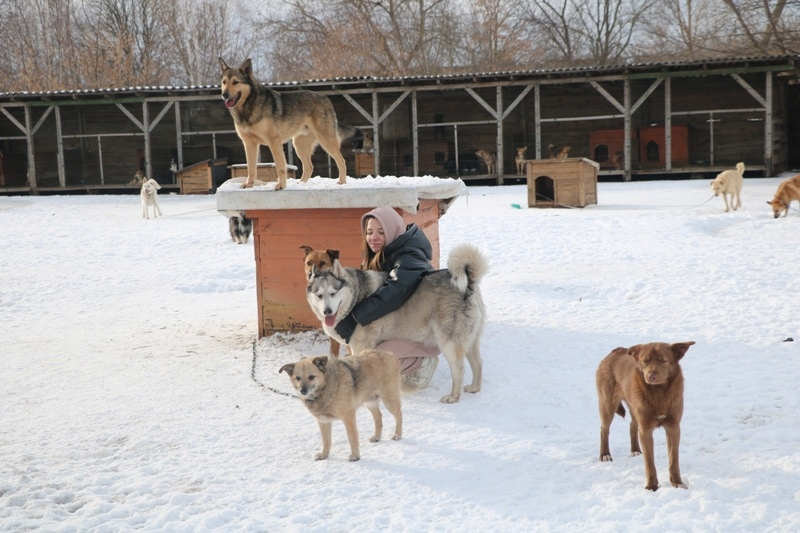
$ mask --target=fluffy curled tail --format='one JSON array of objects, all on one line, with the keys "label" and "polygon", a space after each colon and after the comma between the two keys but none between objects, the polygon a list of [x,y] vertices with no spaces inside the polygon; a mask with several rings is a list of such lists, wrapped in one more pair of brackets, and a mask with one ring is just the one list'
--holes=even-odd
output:
[{"label": "fluffy curled tail", "polygon": [[739,162],[736,166],[737,173],[742,174],[743,174],[745,170],[745,166],[743,162]]},{"label": "fluffy curled tail", "polygon": [[450,253],[448,259],[448,269],[451,273],[453,285],[457,287],[460,292],[465,293],[469,290],[474,290],[477,285],[488,270],[488,263],[485,257],[478,248],[470,244],[462,244],[455,247]]},{"label": "fluffy curled tail", "polygon": [[337,122],[337,133],[339,140],[340,144],[346,141],[354,142],[363,139],[364,135],[363,131],[359,128],[345,124],[341,122]]}]

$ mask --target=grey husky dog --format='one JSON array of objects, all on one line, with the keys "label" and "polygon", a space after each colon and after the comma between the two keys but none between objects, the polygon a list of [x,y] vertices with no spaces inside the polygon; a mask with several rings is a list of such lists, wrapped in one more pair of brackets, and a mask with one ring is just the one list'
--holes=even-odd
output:
[{"label": "grey husky dog", "polygon": [[233,118],[236,132],[244,144],[248,173],[244,188],[252,187],[255,180],[260,144],[268,146],[273,156],[278,177],[276,191],[286,188],[287,165],[282,145],[291,139],[295,150],[301,160],[303,169],[301,180],[307,182],[313,171],[311,156],[318,143],[336,162],[339,173],[338,183],[344,184],[346,180],[346,164],[340,148],[343,140],[363,138],[363,132],[357,128],[338,123],[333,105],[328,97],[312,91],[300,90],[279,93],[257,82],[253,76],[251,60],[247,58],[239,68],[229,67],[223,59],[219,58],[222,76],[221,81],[222,97]]},{"label": "grey husky dog", "polygon": [[[448,269],[435,271],[425,275],[411,298],[397,310],[365,326],[357,326],[350,340],[349,346],[353,354],[375,348],[384,340],[401,339],[439,347],[449,364],[452,378],[452,391],[440,399],[445,403],[459,402],[464,376],[464,358],[470,363],[473,381],[462,390],[475,394],[480,390],[482,381],[482,361],[480,353],[480,339],[485,322],[486,310],[479,288],[479,282],[488,270],[488,264],[482,253],[473,245],[463,244],[453,249],[448,258]],[[320,320],[326,334],[344,343],[335,330],[336,324],[350,313],[357,303],[377,291],[389,276],[386,272],[364,270],[343,267],[337,259],[330,271],[313,270],[307,289],[307,299],[313,311]]]}]

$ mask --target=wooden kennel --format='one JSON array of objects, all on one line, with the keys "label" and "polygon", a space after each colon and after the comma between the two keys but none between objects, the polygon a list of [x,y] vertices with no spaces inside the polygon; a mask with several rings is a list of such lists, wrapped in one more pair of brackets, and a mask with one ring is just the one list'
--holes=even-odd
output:
[{"label": "wooden kennel", "polygon": [[569,158],[565,159],[530,160],[526,161],[527,175],[528,207],[553,207],[560,206],[581,207],[597,203],[597,174],[599,167],[597,163],[585,158]]},{"label": "wooden kennel", "polygon": [[208,194],[212,192],[222,183],[228,179],[227,158],[205,160],[178,170],[176,175],[179,186],[180,194]]},{"label": "wooden kennel", "polygon": [[261,188],[241,189],[241,179],[224,184],[217,192],[217,208],[220,212],[243,209],[253,221],[253,237],[256,272],[259,338],[278,332],[295,332],[320,328],[320,323],[310,308],[306,298],[306,280],[302,263],[303,255],[301,247],[306,245],[318,249],[335,249],[340,251],[339,261],[345,266],[358,267],[360,263],[361,241],[360,219],[363,214],[377,206],[388,205],[394,207],[407,223],[416,223],[430,240],[433,248],[433,265],[439,267],[439,218],[458,196],[468,194],[462,180],[425,178],[419,186],[397,186],[397,178],[377,178],[393,185],[384,187],[359,187],[355,181],[335,188],[273,191]]}]

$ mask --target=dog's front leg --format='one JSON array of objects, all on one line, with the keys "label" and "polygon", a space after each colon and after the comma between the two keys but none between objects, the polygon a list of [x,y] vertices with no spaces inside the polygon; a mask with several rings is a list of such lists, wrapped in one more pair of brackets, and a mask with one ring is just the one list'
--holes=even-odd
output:
[{"label": "dog's front leg", "polygon": [[246,158],[248,175],[243,188],[249,188],[253,186],[257,175],[257,168],[259,156],[259,143],[253,139],[248,137],[243,139]]},{"label": "dog's front leg", "polygon": [[680,472],[679,459],[680,427],[676,422],[675,424],[665,425],[667,450],[668,450],[669,463],[670,481],[673,487],[686,489],[687,487],[682,481]]},{"label": "dog's front leg", "polygon": [[358,461],[360,457],[359,439],[356,420],[356,414],[354,410],[344,416],[343,419],[351,450],[349,458],[350,461]]},{"label": "dog's front leg", "polygon": [[322,440],[322,449],[320,453],[315,454],[315,460],[325,460],[328,456],[331,448],[332,432],[332,424],[329,422],[318,421]]},{"label": "dog's front leg", "polygon": [[155,197],[154,198],[154,217],[157,216],[163,216],[159,206]]},{"label": "dog's front leg", "polygon": [[640,426],[639,431],[639,440],[642,447],[645,466],[646,484],[645,489],[655,491],[658,489],[658,482],[656,469],[654,459],[654,449],[653,428],[644,428]]},{"label": "dog's front leg", "polygon": [[277,181],[275,191],[285,189],[287,178],[287,164],[282,143],[278,140],[273,140],[270,142],[269,147],[272,153],[275,164],[277,176]]}]

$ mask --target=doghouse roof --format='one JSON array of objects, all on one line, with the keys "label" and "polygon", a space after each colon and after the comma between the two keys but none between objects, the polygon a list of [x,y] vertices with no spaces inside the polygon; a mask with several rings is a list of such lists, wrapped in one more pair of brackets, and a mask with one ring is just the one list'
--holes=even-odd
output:
[{"label": "doghouse roof", "polygon": [[[777,56],[758,56],[732,57],[686,61],[647,62],[602,66],[578,67],[437,75],[393,77],[358,76],[267,83],[263,84],[274,89],[303,88],[325,90],[347,90],[402,87],[407,88],[436,85],[442,86],[499,82],[557,80],[569,81],[582,78],[595,78],[621,75],[640,77],[697,76],[748,71],[785,71],[800,79],[800,56],[781,55]],[[175,86],[152,86],[51,91],[27,91],[0,93],[0,103],[7,102],[83,100],[118,98],[145,98],[219,94],[220,85]]]}]

